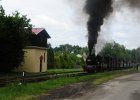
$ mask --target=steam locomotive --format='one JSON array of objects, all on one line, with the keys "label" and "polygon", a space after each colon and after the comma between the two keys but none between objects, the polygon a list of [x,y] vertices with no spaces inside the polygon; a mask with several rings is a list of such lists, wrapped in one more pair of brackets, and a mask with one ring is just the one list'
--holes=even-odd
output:
[{"label": "steam locomotive", "polygon": [[88,56],[86,60],[86,64],[83,68],[84,71],[87,72],[99,72],[107,70],[115,70],[120,69],[125,67],[123,66],[127,63],[124,63],[124,61],[120,59],[116,58],[107,57],[103,57],[99,55],[95,56],[96,55],[91,55],[89,56]]},{"label": "steam locomotive", "polygon": [[92,55],[91,55],[87,57],[86,61],[86,65],[84,67],[84,71],[89,72],[98,72],[103,70],[103,67],[105,70],[105,66],[106,66],[104,62],[104,60],[101,56],[97,55],[98,56]]}]

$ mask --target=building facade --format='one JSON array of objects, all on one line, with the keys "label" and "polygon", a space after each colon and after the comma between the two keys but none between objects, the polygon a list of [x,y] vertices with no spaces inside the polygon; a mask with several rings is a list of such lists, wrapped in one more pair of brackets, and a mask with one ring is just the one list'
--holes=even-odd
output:
[{"label": "building facade", "polygon": [[25,54],[24,63],[23,61],[22,66],[18,67],[20,68],[20,71],[31,72],[43,72],[47,71],[47,48],[40,47],[34,46],[29,46],[24,49]]},{"label": "building facade", "polygon": [[47,71],[47,39],[50,38],[49,34],[47,32],[44,28],[34,28],[32,29],[33,37],[31,39],[30,44],[31,42],[30,46],[28,46],[24,49],[25,55],[24,53],[25,58],[24,56],[24,63],[23,61],[22,66],[19,67],[20,72],[21,71],[30,72],[43,72]]}]

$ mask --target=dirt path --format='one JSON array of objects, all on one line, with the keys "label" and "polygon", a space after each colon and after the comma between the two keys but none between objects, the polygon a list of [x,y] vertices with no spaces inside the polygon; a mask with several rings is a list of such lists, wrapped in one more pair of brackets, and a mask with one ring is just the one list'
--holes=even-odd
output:
[{"label": "dirt path", "polygon": [[62,88],[57,89],[54,91],[48,93],[40,96],[40,97],[37,98],[37,100],[63,100],[65,98],[76,96],[80,95],[81,92],[90,90],[91,88],[91,83],[89,82],[80,82],[82,83],[78,83],[73,85],[66,86]]},{"label": "dirt path", "polygon": [[83,92],[85,93],[81,96],[77,96],[79,95],[73,97],[65,98],[65,100],[140,100],[140,73],[136,73],[138,74],[134,74],[121,77],[114,79],[106,83],[105,83],[97,88],[97,89],[86,92]]},{"label": "dirt path", "polygon": [[86,82],[80,83],[77,84],[64,87],[65,88],[58,89],[52,92],[49,93],[51,94],[45,94],[39,97],[38,100],[140,100],[140,73],[135,73],[137,74],[133,74],[116,78],[108,82],[101,85],[96,88],[93,88],[90,82]]}]

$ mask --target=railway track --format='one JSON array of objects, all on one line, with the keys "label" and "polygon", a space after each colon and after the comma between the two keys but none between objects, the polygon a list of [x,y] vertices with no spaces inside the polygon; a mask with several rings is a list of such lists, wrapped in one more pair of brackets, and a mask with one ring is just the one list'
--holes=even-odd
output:
[{"label": "railway track", "polygon": [[12,83],[21,83],[19,82],[23,83],[27,83],[36,82],[46,81],[52,79],[54,79],[62,77],[70,77],[79,76],[88,75],[88,73],[81,71],[72,71],[74,72],[69,72],[55,73],[47,73],[33,74],[25,74],[25,76],[8,76],[8,75],[4,77],[0,77],[0,84],[1,88],[3,86],[5,86]]}]

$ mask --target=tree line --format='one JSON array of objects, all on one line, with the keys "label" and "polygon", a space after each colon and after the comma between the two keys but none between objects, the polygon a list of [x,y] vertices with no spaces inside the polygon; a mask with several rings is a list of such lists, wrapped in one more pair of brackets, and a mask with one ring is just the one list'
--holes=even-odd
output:
[{"label": "tree line", "polygon": [[81,47],[77,45],[71,46],[73,45],[67,44],[63,44],[65,45],[61,45],[58,47],[52,48],[50,45],[48,52],[48,68],[77,68],[83,66],[85,63],[83,57],[85,53],[85,56],[87,52],[88,54],[88,48],[86,47]]},{"label": "tree line", "polygon": [[[48,67],[51,68],[76,68],[77,66],[81,66],[85,65],[85,60],[88,55],[88,49],[87,47],[73,46],[69,44],[63,44],[65,45],[61,45],[58,47],[53,48],[51,47],[48,52]],[[125,47],[125,46],[115,42],[111,42],[110,44],[108,41],[99,53],[98,55],[99,55],[103,57],[108,57],[120,59],[124,61],[130,62],[133,63],[140,63],[140,47],[139,47],[136,49],[134,49],[130,50]],[[53,54],[53,56],[49,56],[51,55]],[[51,50],[51,54],[50,52]]]},{"label": "tree line", "polygon": [[106,43],[105,45],[99,54],[102,56],[107,57],[108,56],[109,57],[121,59],[125,61],[127,61],[135,63],[140,63],[140,47],[136,48],[137,49],[133,49],[131,50],[126,48],[125,46],[115,42],[111,42],[113,43]]}]

